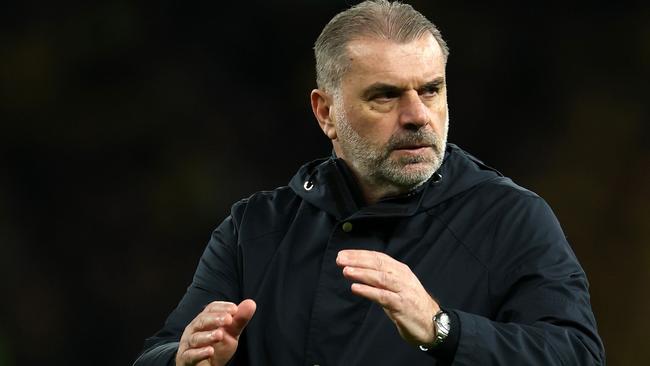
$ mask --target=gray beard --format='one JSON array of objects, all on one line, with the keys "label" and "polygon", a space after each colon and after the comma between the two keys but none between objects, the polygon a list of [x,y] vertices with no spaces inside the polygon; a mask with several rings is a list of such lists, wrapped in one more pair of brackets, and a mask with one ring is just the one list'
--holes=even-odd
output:
[{"label": "gray beard", "polygon": [[[407,130],[394,134],[384,146],[375,145],[358,134],[349,124],[342,110],[338,109],[336,114],[337,122],[337,138],[348,163],[364,180],[383,191],[394,193],[400,193],[413,189],[427,181],[441,165],[444,157],[448,127],[448,120],[445,128],[444,135],[440,136],[430,130],[421,129]],[[407,156],[391,159],[391,152],[398,147],[413,144],[426,144],[432,146],[434,156]],[[423,166],[418,169],[406,169],[407,165],[418,163]]]}]

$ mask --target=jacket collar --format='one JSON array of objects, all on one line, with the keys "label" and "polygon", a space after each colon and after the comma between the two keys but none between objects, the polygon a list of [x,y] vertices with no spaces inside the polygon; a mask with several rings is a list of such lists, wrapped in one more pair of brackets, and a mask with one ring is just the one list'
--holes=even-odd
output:
[{"label": "jacket collar", "polygon": [[448,144],[443,162],[439,170],[426,182],[412,191],[400,196],[385,198],[372,205],[365,205],[357,182],[345,162],[334,154],[328,158],[315,160],[302,166],[289,183],[294,192],[303,199],[340,220],[367,217],[388,217],[411,216],[421,211],[429,209],[485,181],[503,175],[453,144]]}]

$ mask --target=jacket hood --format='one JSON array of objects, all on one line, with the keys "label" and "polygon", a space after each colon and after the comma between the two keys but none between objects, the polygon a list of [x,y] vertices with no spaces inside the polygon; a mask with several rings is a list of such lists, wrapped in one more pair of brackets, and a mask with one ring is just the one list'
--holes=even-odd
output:
[{"label": "jacket hood", "polygon": [[421,211],[429,209],[445,201],[486,181],[503,175],[453,144],[447,144],[445,155],[443,163],[436,173],[426,182],[412,191],[402,195],[383,199],[373,205],[366,205],[361,197],[358,185],[349,169],[343,160],[334,156],[327,158],[315,160],[303,165],[290,181],[289,185],[296,194],[309,203],[334,216],[339,220],[371,216],[411,216]]}]

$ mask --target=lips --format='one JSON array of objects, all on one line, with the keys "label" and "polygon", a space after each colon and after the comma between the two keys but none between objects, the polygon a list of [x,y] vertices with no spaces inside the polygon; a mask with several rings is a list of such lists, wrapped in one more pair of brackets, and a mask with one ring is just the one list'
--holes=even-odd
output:
[{"label": "lips", "polygon": [[433,146],[426,144],[414,144],[412,145],[397,146],[394,150],[415,150],[425,148],[430,148]]}]

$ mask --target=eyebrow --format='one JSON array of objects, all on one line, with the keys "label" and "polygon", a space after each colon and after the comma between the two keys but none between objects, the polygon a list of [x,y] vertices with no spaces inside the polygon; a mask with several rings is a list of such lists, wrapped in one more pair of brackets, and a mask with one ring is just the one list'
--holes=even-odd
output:
[{"label": "eyebrow", "polygon": [[[369,100],[375,95],[380,94],[400,94],[404,92],[408,88],[404,88],[389,84],[380,82],[376,82],[365,89],[362,94],[362,98]],[[441,76],[423,84],[415,89],[419,92],[429,89],[439,87],[444,84],[444,77]]]},{"label": "eyebrow", "polygon": [[444,86],[444,78],[442,77],[438,77],[433,80],[426,83],[419,87],[417,90],[419,92],[430,89],[435,88],[440,88],[443,84]]}]

